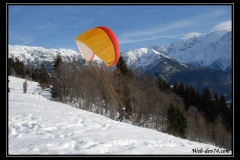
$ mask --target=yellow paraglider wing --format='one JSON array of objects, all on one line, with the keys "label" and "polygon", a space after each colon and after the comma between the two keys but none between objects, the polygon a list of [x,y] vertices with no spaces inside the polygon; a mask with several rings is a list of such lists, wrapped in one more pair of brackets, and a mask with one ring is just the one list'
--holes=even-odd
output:
[{"label": "yellow paraglider wing", "polygon": [[118,61],[120,57],[120,48],[118,42],[118,41],[114,33],[108,28],[104,26],[99,26],[101,27],[96,27],[89,30],[81,34],[76,38],[76,42],[80,51],[83,55],[83,56],[87,61],[91,61],[93,58],[95,53],[100,59],[104,61],[107,66],[111,66],[115,65]]}]

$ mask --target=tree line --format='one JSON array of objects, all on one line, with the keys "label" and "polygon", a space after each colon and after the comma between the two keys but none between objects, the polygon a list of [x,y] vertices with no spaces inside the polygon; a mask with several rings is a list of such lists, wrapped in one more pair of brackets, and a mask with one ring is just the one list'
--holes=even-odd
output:
[{"label": "tree line", "polygon": [[8,63],[7,67],[8,71],[8,75],[10,75],[35,81],[39,83],[42,88],[45,88],[50,87],[50,74],[48,73],[46,68],[44,64],[42,63],[39,68],[38,66],[35,67],[31,67],[26,65],[17,58],[8,58]]},{"label": "tree line", "polygon": [[23,78],[29,77],[40,83],[41,87],[51,87],[52,97],[60,101],[82,109],[104,115],[112,119],[116,118],[117,108],[126,107],[126,113],[125,118],[134,125],[150,128],[166,133],[191,140],[207,143],[211,143],[228,149],[232,149],[232,131],[233,127],[232,112],[232,103],[228,106],[223,95],[219,96],[216,94],[212,97],[208,88],[204,88],[202,93],[197,92],[192,86],[184,85],[183,83],[170,85],[162,79],[149,76],[141,76],[129,69],[122,57],[120,59],[115,68],[111,69],[95,65],[87,65],[74,60],[71,63],[63,61],[59,54],[54,60],[51,73],[47,73],[46,67],[42,64],[39,68],[31,68],[26,66],[18,60],[8,59],[8,75],[19,76]]}]

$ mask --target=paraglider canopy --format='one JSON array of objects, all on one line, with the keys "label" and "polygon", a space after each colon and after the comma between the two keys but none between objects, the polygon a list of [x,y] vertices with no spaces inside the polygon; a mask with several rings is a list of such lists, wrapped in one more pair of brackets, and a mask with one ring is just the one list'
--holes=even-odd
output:
[{"label": "paraglider canopy", "polygon": [[103,26],[99,26],[86,31],[81,34],[76,38],[76,42],[79,49],[83,56],[87,61],[91,61],[93,59],[94,55],[96,55],[102,60],[103,60],[107,67],[108,66],[114,66],[118,61],[120,57],[120,49],[117,38],[116,37],[113,31],[107,27]]}]

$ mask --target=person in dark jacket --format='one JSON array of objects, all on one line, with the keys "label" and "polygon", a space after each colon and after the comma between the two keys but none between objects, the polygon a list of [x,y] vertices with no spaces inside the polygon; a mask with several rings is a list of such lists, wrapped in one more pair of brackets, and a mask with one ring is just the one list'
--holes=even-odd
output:
[{"label": "person in dark jacket", "polygon": [[23,84],[23,93],[26,93],[27,91],[27,79]]},{"label": "person in dark jacket", "polygon": [[124,106],[122,110],[121,108],[119,111],[119,118],[118,116],[117,121],[120,120],[120,122],[121,122],[125,113],[125,108]]}]

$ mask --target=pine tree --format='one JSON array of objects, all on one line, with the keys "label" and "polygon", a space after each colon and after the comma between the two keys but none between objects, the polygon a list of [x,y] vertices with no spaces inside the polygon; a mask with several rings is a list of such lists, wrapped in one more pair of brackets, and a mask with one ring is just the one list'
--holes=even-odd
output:
[{"label": "pine tree", "polygon": [[37,82],[39,82],[39,69],[38,68],[34,68],[32,72],[32,79]]},{"label": "pine tree", "polygon": [[231,101],[228,107],[226,116],[227,122],[227,127],[231,132],[233,128],[233,108],[232,101]]},{"label": "pine tree", "polygon": [[17,58],[15,58],[15,66],[14,64],[15,68],[14,67],[15,70],[17,75],[18,75],[23,78],[25,78],[26,72],[25,67],[23,63],[24,62],[22,62]]},{"label": "pine tree", "polygon": [[167,92],[170,90],[170,86],[166,81],[161,78],[158,78],[157,81],[157,85],[160,90]]},{"label": "pine tree", "polygon": [[188,84],[185,89],[183,98],[184,98],[185,107],[186,111],[187,111],[191,104],[190,101],[191,103],[191,99],[193,95],[190,94],[190,90],[188,86]]},{"label": "pine tree", "polygon": [[224,115],[226,115],[228,108],[227,107],[226,100],[224,96],[225,95],[221,95],[219,99],[220,112]]},{"label": "pine tree", "polygon": [[177,84],[175,81],[173,88],[173,92],[179,95],[183,98],[184,98],[185,88],[184,84],[183,83],[182,81],[180,84]]},{"label": "pine tree", "polygon": [[185,137],[185,133],[187,126],[187,121],[182,112],[176,107],[174,107],[171,103],[170,106],[167,112],[168,126],[168,131],[173,134],[178,136]]},{"label": "pine tree", "polygon": [[47,71],[45,66],[42,62],[41,67],[39,71],[39,81],[40,85],[44,88],[45,87],[49,87],[50,81],[50,77],[48,73],[47,72]]},{"label": "pine tree", "polygon": [[183,99],[184,97],[185,91],[185,87],[182,81],[179,86],[178,93]]},{"label": "pine tree", "polygon": [[54,61],[53,67],[53,71],[57,69],[61,64],[63,62],[60,54],[57,54],[57,55]]},{"label": "pine tree", "polygon": [[12,58],[8,58],[8,75],[12,75],[12,67],[14,69],[15,68],[15,64],[13,59]]},{"label": "pine tree", "polygon": [[212,121],[213,119],[211,111],[212,103],[211,104],[212,100],[210,90],[206,87],[205,87],[202,95],[201,96],[200,106],[201,110],[203,110],[207,117],[206,116],[207,120],[208,120]]},{"label": "pine tree", "polygon": [[62,86],[61,79],[58,77],[60,77],[59,75],[61,74],[60,67],[61,66],[63,62],[61,56],[58,54],[54,61],[52,72],[51,83],[52,84],[51,93],[53,98],[57,98],[62,96],[61,93]]},{"label": "pine tree", "polygon": [[178,94],[178,86],[177,82],[174,82],[173,88],[173,92],[177,94]]},{"label": "pine tree", "polygon": [[126,64],[126,63],[122,57],[121,55],[118,62],[116,65],[116,70],[120,72],[121,76],[126,76],[128,74],[129,70]]},{"label": "pine tree", "polygon": [[189,99],[190,103],[189,101],[191,107],[191,105],[195,106],[199,106],[200,99],[200,95],[199,94],[192,85],[191,87],[190,85],[189,89],[189,93],[191,96],[190,101]]},{"label": "pine tree", "polygon": [[132,109],[130,100],[129,89],[127,85],[127,79],[131,73],[128,68],[126,63],[122,57],[120,56],[118,63],[117,62],[116,67],[115,74],[117,83],[118,81],[118,86],[119,90],[117,91],[125,108],[126,108],[126,114],[127,112],[130,116],[132,112]]}]

